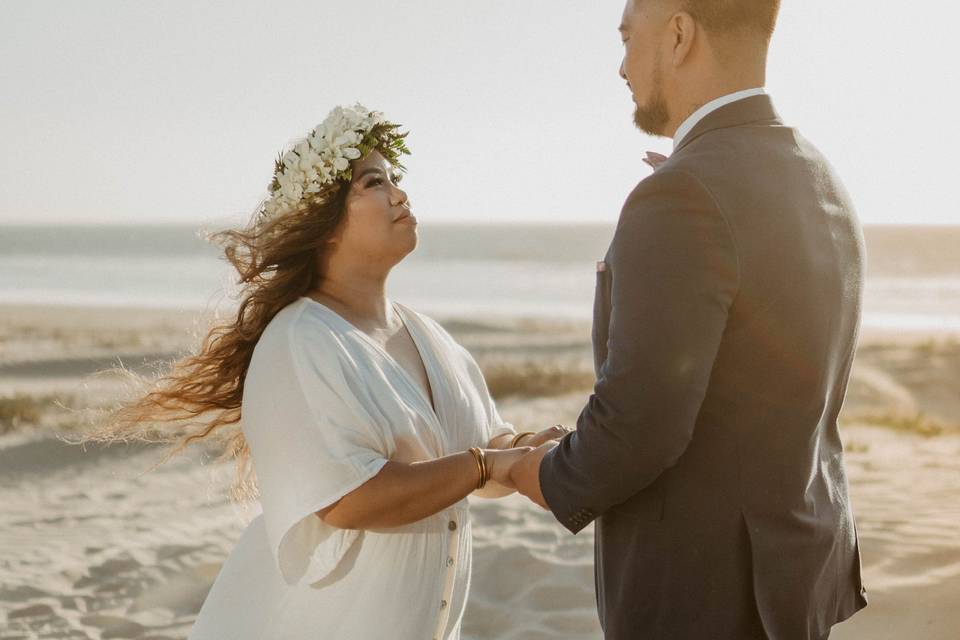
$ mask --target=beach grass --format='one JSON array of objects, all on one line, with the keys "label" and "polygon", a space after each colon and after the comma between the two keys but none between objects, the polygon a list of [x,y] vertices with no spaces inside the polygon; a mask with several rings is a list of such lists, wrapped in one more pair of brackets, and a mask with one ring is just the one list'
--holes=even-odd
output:
[{"label": "beach grass", "polygon": [[851,424],[856,423],[873,425],[891,429],[896,431],[915,434],[927,437],[934,437],[950,432],[956,432],[957,428],[951,426],[936,418],[927,415],[922,412],[907,414],[895,412],[862,412],[848,416],[843,416],[840,421],[844,424]]},{"label": "beach grass", "polygon": [[576,391],[589,391],[593,387],[595,380],[594,372],[578,368],[568,368],[548,362],[527,361],[520,363],[511,363],[501,362],[486,364],[482,369],[491,395],[497,400],[510,397],[519,397],[523,398],[560,396]]},{"label": "beach grass", "polygon": [[37,396],[21,393],[17,393],[12,396],[0,398],[0,434],[4,434],[14,430],[24,424],[38,424],[56,400],[56,396],[48,395]]}]

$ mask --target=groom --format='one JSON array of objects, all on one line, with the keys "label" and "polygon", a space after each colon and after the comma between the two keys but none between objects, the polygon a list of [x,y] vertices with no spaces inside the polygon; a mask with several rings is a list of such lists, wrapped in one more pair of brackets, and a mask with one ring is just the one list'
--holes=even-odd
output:
[{"label": "groom", "polygon": [[783,123],[764,90],[767,50],[779,8],[779,0],[628,0],[620,29],[626,51],[620,72],[633,94],[636,125],[648,134],[673,137],[674,153],[628,195],[605,260],[598,264],[593,333],[597,382],[572,434],[533,450],[515,466],[511,476],[520,492],[549,511],[574,534],[595,521],[596,592],[600,619],[607,640],[822,640],[833,626],[865,606],[858,545],[837,425],[858,335],[864,260],[862,235],[849,197],[825,157],[795,129]]}]

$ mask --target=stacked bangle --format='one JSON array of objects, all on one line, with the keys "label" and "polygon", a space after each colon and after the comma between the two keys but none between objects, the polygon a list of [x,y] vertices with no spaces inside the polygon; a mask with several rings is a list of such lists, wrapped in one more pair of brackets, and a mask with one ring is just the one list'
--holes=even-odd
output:
[{"label": "stacked bangle", "polygon": [[477,463],[480,477],[476,489],[482,489],[485,485],[488,479],[488,471],[486,463],[484,451],[478,447],[471,447],[469,450],[474,456]]},{"label": "stacked bangle", "polygon": [[514,448],[518,446],[518,443],[521,438],[527,435],[537,435],[533,432],[528,431],[526,432],[522,432],[514,436],[512,440],[509,448]]}]

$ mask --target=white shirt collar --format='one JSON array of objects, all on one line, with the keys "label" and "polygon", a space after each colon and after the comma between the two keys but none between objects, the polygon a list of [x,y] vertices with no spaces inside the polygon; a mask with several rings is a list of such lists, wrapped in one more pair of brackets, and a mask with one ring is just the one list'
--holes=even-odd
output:
[{"label": "white shirt collar", "polygon": [[719,97],[707,103],[698,109],[692,114],[679,126],[674,135],[673,140],[673,148],[675,150],[684,137],[693,129],[695,125],[707,115],[713,111],[721,107],[738,100],[757,95],[761,95],[765,93],[764,87],[742,90]]}]

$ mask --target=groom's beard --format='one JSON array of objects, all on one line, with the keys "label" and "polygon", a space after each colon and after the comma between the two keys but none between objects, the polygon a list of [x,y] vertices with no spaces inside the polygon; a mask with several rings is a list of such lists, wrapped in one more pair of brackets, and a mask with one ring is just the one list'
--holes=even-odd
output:
[{"label": "groom's beard", "polygon": [[662,136],[669,121],[668,107],[663,95],[661,74],[660,74],[659,58],[656,62],[656,70],[653,77],[653,85],[650,98],[646,105],[636,104],[633,121],[637,127],[649,135]]},{"label": "groom's beard", "polygon": [[667,112],[665,103],[658,101],[652,101],[649,105],[642,107],[638,105],[634,113],[634,122],[636,126],[649,135],[658,136],[662,136],[666,125],[669,120],[669,116]]}]

